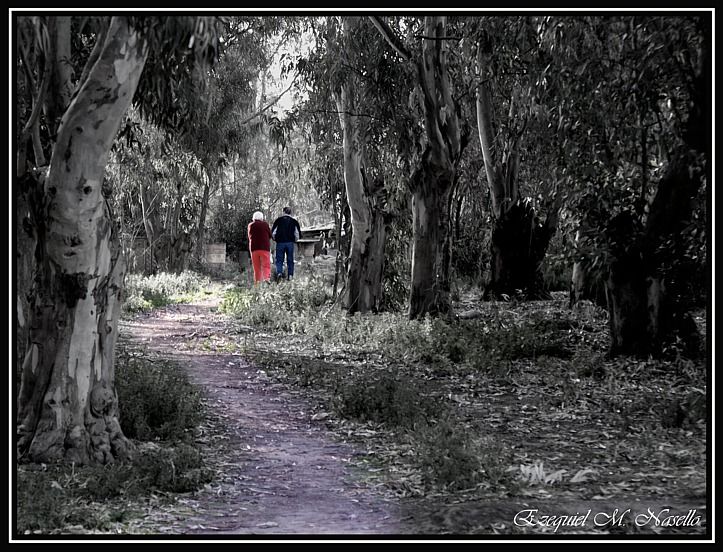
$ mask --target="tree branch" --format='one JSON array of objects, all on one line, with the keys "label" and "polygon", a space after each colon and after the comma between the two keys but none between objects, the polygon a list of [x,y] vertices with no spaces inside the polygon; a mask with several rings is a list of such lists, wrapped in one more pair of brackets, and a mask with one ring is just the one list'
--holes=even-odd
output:
[{"label": "tree branch", "polygon": [[75,90],[74,95],[78,93],[77,92],[81,87],[89,75],[91,69],[97,60],[104,44],[108,27],[107,21],[103,21],[102,27],[99,33],[95,44],[84,67]]},{"label": "tree branch", "polygon": [[259,116],[272,107],[292,88],[299,76],[298,72],[288,87],[271,102],[267,105],[245,119],[238,125],[242,126],[248,123]]},{"label": "tree branch", "polygon": [[422,34],[423,35],[416,34],[418,35],[412,35],[416,38],[428,40],[445,41],[450,40],[457,41],[461,41],[463,37],[443,36],[429,36]]},{"label": "tree branch", "polygon": [[[359,117],[363,117],[383,122],[384,123],[389,123],[392,119],[386,119],[374,116],[369,114],[345,111],[340,113],[346,113],[352,116]],[[300,110],[300,112],[312,114],[320,113],[324,114],[339,115],[340,111],[335,111],[319,109],[312,110],[304,109],[305,110]]]},{"label": "tree branch", "polygon": [[[38,89],[34,95],[31,95],[33,102],[31,114],[20,135],[19,140],[19,144],[25,144],[30,136],[33,138],[33,147],[36,157],[35,162],[36,166],[41,166],[45,164],[45,159],[39,141],[38,124],[39,116],[43,106],[52,74],[52,68],[49,62],[47,53],[44,60],[43,76]],[[17,171],[24,171],[24,167],[17,167]]]},{"label": "tree branch", "polygon": [[20,56],[24,71],[28,80],[30,84],[30,88],[34,90],[36,87],[36,82],[34,78],[30,69],[30,65],[28,61],[28,55],[26,41],[27,39],[19,27],[18,32],[18,48]]},{"label": "tree branch", "polygon": [[401,40],[386,22],[377,16],[369,16],[372,23],[375,26],[382,36],[401,57],[407,61],[412,61],[412,54],[406,47]]}]

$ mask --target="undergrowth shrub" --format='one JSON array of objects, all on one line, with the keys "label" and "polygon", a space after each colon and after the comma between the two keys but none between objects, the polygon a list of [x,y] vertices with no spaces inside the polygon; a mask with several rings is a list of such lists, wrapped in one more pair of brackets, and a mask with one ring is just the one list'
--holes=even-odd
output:
[{"label": "undergrowth shrub", "polygon": [[83,511],[72,507],[73,498],[63,488],[57,481],[58,477],[52,472],[42,472],[34,465],[31,470],[19,470],[17,478],[17,509],[16,528],[19,533],[35,531],[46,532],[51,529],[85,522],[87,519]]},{"label": "undergrowth shrub", "polygon": [[417,444],[417,452],[416,461],[422,469],[425,485],[430,488],[441,488],[449,490],[458,490],[472,488],[484,481],[497,485],[511,486],[511,479],[508,469],[512,461],[512,453],[504,448],[504,444],[492,438],[480,438],[471,428],[450,416],[445,416],[436,423],[422,427],[412,435]]},{"label": "undergrowth shrub", "polygon": [[340,416],[350,419],[380,423],[393,427],[400,427],[412,429],[421,425],[426,425],[431,417],[438,415],[439,407],[436,401],[429,396],[429,391],[424,389],[420,383],[410,378],[396,377],[388,373],[376,374],[368,374],[340,383],[333,401],[332,407]]},{"label": "undergrowth shrub", "polygon": [[321,277],[313,276],[303,280],[301,279],[285,282],[259,285],[252,288],[237,288],[227,291],[219,310],[237,317],[244,323],[260,328],[297,333],[303,333],[303,326],[318,315],[320,308],[331,303],[332,297],[331,289]]},{"label": "undergrowth shrub", "polygon": [[425,485],[429,487],[438,487],[455,490],[473,487],[483,479],[483,470],[478,451],[469,435],[462,431],[458,425],[442,418],[438,423],[429,426],[416,433],[418,444],[418,456],[417,460],[423,471]]},{"label": "undergrowth shrub", "polygon": [[146,447],[137,453],[132,462],[89,467],[90,476],[87,486],[87,492],[93,499],[104,499],[120,495],[135,496],[147,493],[151,490],[181,493],[195,490],[212,480],[212,472],[206,468],[200,451],[190,444],[181,443],[170,447]]},{"label": "undergrowth shrub", "polygon": [[153,492],[168,492],[181,493],[196,490],[212,480],[213,473],[205,465],[200,451],[188,444],[181,443],[170,447],[153,446],[145,448],[137,453],[132,462],[119,462],[103,466],[45,465],[20,465],[17,472],[17,507],[16,528],[19,533],[55,533],[73,531],[115,531],[116,524],[123,521],[126,516],[132,515],[126,499],[148,495]]},{"label": "undergrowth shrub", "polygon": [[148,276],[137,274],[128,274],[125,281],[123,309],[127,312],[137,312],[186,300],[188,295],[196,293],[210,285],[211,281],[208,277],[192,271],[185,271],[180,274],[164,273]]},{"label": "undergrowth shrub", "polygon": [[172,362],[160,359],[151,360],[131,351],[120,349],[116,363],[116,390],[118,394],[121,427],[126,437],[142,440],[177,440],[188,439],[193,429],[204,419],[200,391],[188,381],[188,377],[182,368]]}]

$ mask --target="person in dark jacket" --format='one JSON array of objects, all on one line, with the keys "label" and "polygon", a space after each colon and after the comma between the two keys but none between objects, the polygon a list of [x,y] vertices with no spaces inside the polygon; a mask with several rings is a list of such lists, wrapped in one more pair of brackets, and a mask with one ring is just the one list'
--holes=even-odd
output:
[{"label": "person in dark jacket", "polygon": [[255,283],[270,280],[270,250],[271,230],[268,224],[265,220],[262,212],[256,211],[253,215],[253,220],[248,226],[249,249],[253,266]]},{"label": "person in dark jacket", "polygon": [[288,279],[293,279],[294,271],[294,246],[301,234],[300,227],[298,221],[291,216],[291,208],[287,206],[283,208],[283,215],[275,220],[272,227],[272,236],[276,243],[276,269],[277,279],[280,279],[283,273],[284,256],[286,256]]}]

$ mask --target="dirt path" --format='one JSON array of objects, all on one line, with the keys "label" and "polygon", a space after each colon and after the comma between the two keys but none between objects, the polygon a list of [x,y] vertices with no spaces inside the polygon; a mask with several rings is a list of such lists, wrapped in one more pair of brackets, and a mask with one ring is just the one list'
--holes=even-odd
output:
[{"label": "dirt path", "polygon": [[203,341],[219,336],[231,342],[243,341],[243,335],[230,335],[229,319],[215,312],[218,300],[210,299],[197,304],[165,307],[121,323],[121,337],[145,346],[162,357],[174,359],[186,367],[192,381],[203,388],[211,416],[201,438],[209,457],[221,473],[213,483],[187,498],[182,498],[172,512],[155,515],[153,522],[163,534],[380,534],[401,533],[399,507],[373,492],[354,477],[348,463],[357,452],[349,445],[336,442],[320,421],[312,420],[311,405],[279,384],[271,382],[264,373],[247,363],[238,352],[221,353],[204,350]]}]

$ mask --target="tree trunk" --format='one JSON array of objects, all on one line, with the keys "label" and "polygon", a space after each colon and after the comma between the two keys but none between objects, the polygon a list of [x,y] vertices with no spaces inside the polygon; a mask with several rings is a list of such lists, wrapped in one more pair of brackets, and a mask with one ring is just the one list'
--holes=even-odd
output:
[{"label": "tree trunk", "polygon": [[71,17],[64,16],[60,17],[53,17],[50,21],[50,31],[54,54],[52,79],[47,104],[47,113],[51,126],[51,135],[55,133],[61,123],[61,118],[69,104],[72,96],[73,88],[72,80],[73,72],[71,57]]},{"label": "tree trunk", "polygon": [[450,195],[454,178],[452,170],[447,167],[440,168],[424,163],[422,168],[416,175],[417,184],[414,188],[412,205],[413,215],[413,244],[411,290],[409,313],[410,319],[422,317],[427,313],[434,316],[451,312],[449,251],[451,247],[449,216]]},{"label": "tree trunk", "polygon": [[[349,80],[341,85],[339,92],[335,96],[343,135],[344,171],[347,198],[351,212],[351,220],[353,229],[346,291],[341,305],[351,314],[358,311],[363,313],[378,311],[382,296],[382,282],[384,258],[385,230],[382,210],[379,199],[383,192],[383,184],[373,183],[368,179],[363,166],[363,147],[359,117],[354,114],[359,109],[354,100],[351,84]],[[348,18],[344,23],[344,33],[348,35],[350,23]]]},{"label": "tree trunk", "polygon": [[197,230],[196,254],[199,261],[203,261],[204,259],[203,251],[205,243],[205,226],[210,194],[210,176],[206,178],[201,208]]},{"label": "tree trunk", "polygon": [[[520,154],[519,144],[524,128],[515,136],[510,136],[505,144],[496,139],[494,124],[494,110],[490,82],[484,80],[477,88],[476,110],[479,136],[491,201],[494,221],[491,242],[491,260],[490,281],[486,284],[483,295],[484,300],[495,299],[505,296],[517,296],[526,299],[545,299],[551,297],[546,289],[542,273],[542,265],[550,240],[556,229],[558,205],[549,214],[544,223],[540,223],[534,209],[520,198],[518,179]],[[478,52],[478,61],[481,71],[486,71],[491,64],[487,54],[480,48]],[[513,106],[509,109],[511,122],[515,113]]]},{"label": "tree trunk", "polygon": [[146,266],[145,259],[145,251],[144,254],[144,272],[155,274],[157,266],[155,252],[156,233],[155,229],[159,226],[158,222],[157,209],[152,207],[153,201],[148,199],[148,187],[145,183],[145,178],[142,177],[139,184],[140,188],[139,200],[140,200],[143,223],[146,236],[148,251],[149,266]]},{"label": "tree trunk", "polygon": [[701,184],[700,159],[693,152],[683,152],[674,158],[660,182],[644,229],[637,227],[628,211],[616,216],[609,225],[606,234],[614,261],[610,266],[606,285],[610,315],[611,355],[628,354],[643,356],[660,354],[664,346],[680,338],[686,354],[696,357],[699,352],[700,337],[694,322],[688,313],[689,295],[686,288],[696,267],[684,262],[685,252],[681,237],[692,210],[692,200]]},{"label": "tree trunk", "polygon": [[16,376],[20,376],[24,357],[28,346],[28,323],[30,316],[32,293],[32,284],[36,263],[32,253],[35,249],[37,241],[34,222],[37,217],[33,209],[33,204],[37,204],[38,190],[42,195],[42,184],[32,172],[27,172],[17,179],[19,190],[16,191],[15,250],[15,276],[17,284],[16,311],[17,332],[16,339]]},{"label": "tree trunk", "polygon": [[606,284],[610,311],[611,354],[632,354],[642,356],[662,353],[666,344],[682,341],[685,355],[696,356],[700,353],[700,335],[688,309],[692,301],[689,286],[699,268],[686,254],[685,229],[691,217],[694,199],[701,185],[710,176],[711,112],[711,73],[707,49],[704,45],[702,63],[690,86],[689,111],[683,132],[683,146],[674,153],[659,183],[644,228],[626,211],[616,216],[610,223],[606,232],[606,238],[613,259]]},{"label": "tree trunk", "polygon": [[542,263],[550,240],[556,228],[539,222],[532,207],[519,200],[495,219],[491,241],[491,271],[490,280],[485,288],[483,296],[484,300],[497,299],[504,295],[522,297],[529,300],[551,298],[545,287],[542,272]]},{"label": "tree trunk", "polygon": [[34,297],[29,325],[29,347],[25,357],[18,406],[18,452],[32,461],[41,462],[65,461],[79,463],[100,462],[105,463],[128,456],[130,447],[119,426],[117,398],[114,386],[114,348],[120,304],[120,289],[123,271],[119,247],[102,189],[106,159],[122,118],[133,96],[146,59],[147,49],[139,34],[130,29],[125,18],[114,17],[99,59],[63,117],[45,185],[45,218],[39,222],[36,252],[37,266]]},{"label": "tree trunk", "polygon": [[169,272],[179,274],[185,270],[188,266],[188,256],[192,250],[191,237],[186,231],[181,228],[181,217],[183,209],[184,192],[181,180],[176,167],[176,172],[177,186],[176,184],[177,195],[172,215],[171,214],[168,256],[167,264]]},{"label": "tree trunk", "polygon": [[371,213],[372,218],[366,225],[366,239],[362,241],[355,226],[352,237],[351,254],[349,263],[346,292],[343,301],[343,307],[351,314],[358,312],[377,312],[380,306],[382,295],[382,281],[384,261],[384,245],[386,232],[382,213],[377,210]]},{"label": "tree trunk", "polygon": [[453,95],[453,87],[447,63],[447,51],[446,16],[425,16],[421,59],[415,59],[397,35],[378,17],[372,16],[372,22],[382,35],[400,56],[409,61],[414,61],[423,114],[425,147],[421,162],[410,181],[413,198],[413,238],[411,290],[408,316],[413,319],[429,314],[434,316],[451,312],[450,289],[450,205],[456,170],[464,147],[459,117],[458,105]]}]

